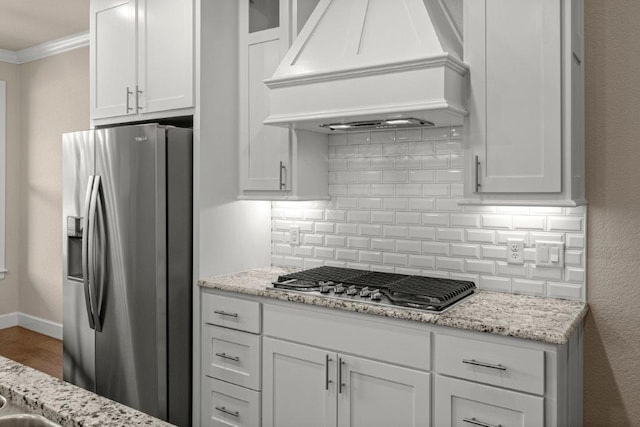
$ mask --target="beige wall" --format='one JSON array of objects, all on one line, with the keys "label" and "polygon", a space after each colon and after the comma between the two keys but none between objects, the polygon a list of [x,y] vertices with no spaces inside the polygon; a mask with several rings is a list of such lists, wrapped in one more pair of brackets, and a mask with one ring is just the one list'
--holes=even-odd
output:
[{"label": "beige wall", "polygon": [[640,426],[640,0],[585,0],[586,8],[585,24],[586,36],[586,140],[588,219],[588,300],[591,310],[586,323],[585,338],[584,419],[587,426]]},{"label": "beige wall", "polygon": [[0,80],[6,81],[7,93],[6,174],[6,194],[5,263],[7,271],[4,280],[0,280],[0,315],[18,312],[19,274],[19,207],[20,181],[19,177],[20,169],[19,155],[20,149],[20,74],[18,65],[0,62]]},{"label": "beige wall", "polygon": [[62,197],[61,180],[62,176],[61,133],[85,129],[89,127],[89,48],[83,48],[20,65],[21,95],[20,207],[20,272],[19,311],[62,324],[62,226],[61,207]]}]

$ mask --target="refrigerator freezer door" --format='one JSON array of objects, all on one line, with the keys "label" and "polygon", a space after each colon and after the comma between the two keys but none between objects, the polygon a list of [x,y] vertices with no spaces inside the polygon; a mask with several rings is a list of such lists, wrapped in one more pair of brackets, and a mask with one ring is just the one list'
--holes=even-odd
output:
[{"label": "refrigerator freezer door", "polygon": [[93,131],[66,133],[63,137],[63,245],[63,350],[63,376],[64,380],[95,392],[95,348],[94,333],[90,325],[83,283],[82,260],[83,240],[87,237],[83,230],[79,230],[77,225],[82,224],[87,209],[85,198],[89,181],[94,169]]},{"label": "refrigerator freezer door", "polygon": [[98,285],[102,290],[100,315],[102,330],[96,333],[96,389],[99,394],[160,418],[167,418],[166,347],[166,166],[165,129],[152,124],[106,129],[96,131],[96,176],[100,176],[104,207],[104,224],[106,232],[106,255],[107,265],[104,271],[104,283]]}]

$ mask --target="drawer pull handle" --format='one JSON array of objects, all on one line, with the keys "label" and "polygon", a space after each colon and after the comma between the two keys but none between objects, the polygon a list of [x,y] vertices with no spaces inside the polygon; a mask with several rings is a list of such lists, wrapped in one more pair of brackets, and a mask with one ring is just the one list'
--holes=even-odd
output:
[{"label": "drawer pull handle", "polygon": [[329,378],[329,362],[333,361],[334,360],[330,358],[328,354],[326,354],[325,357],[325,390],[329,390],[329,384],[333,382]]},{"label": "drawer pull handle", "polygon": [[240,417],[238,416],[240,415],[238,411],[231,411],[227,409],[223,406],[219,407],[215,407],[215,409],[226,414],[236,417]]},{"label": "drawer pull handle", "polygon": [[239,362],[240,358],[236,356],[230,356],[225,353],[215,353],[215,355],[219,357],[237,362]]},{"label": "drawer pull handle", "polygon": [[345,363],[342,359],[343,358],[339,358],[338,367],[338,382],[339,389],[338,391],[340,395],[343,391],[343,387],[347,384],[343,383],[342,369]]},{"label": "drawer pull handle", "polygon": [[216,314],[218,314],[224,316],[237,318],[239,317],[238,313],[232,313],[219,310],[217,310],[213,312]]},{"label": "drawer pull handle", "polygon": [[470,418],[463,418],[463,421],[467,423],[483,427],[502,427],[502,425],[500,424],[496,425],[483,422],[478,420],[474,417]]},{"label": "drawer pull handle", "polygon": [[469,360],[470,359],[464,359],[463,358],[462,363],[467,364],[484,367],[503,371],[506,371],[507,369],[506,367],[499,364],[498,365],[481,362],[477,361],[473,359]]}]

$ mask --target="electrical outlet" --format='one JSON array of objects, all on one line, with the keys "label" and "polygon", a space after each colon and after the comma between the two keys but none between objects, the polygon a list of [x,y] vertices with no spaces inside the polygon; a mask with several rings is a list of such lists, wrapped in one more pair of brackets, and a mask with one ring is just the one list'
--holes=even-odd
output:
[{"label": "electrical outlet", "polygon": [[300,243],[300,228],[299,226],[295,226],[291,225],[289,231],[289,241],[290,245],[294,246],[298,246]]},{"label": "electrical outlet", "polygon": [[507,262],[511,264],[524,264],[524,240],[520,239],[507,239]]},{"label": "electrical outlet", "polygon": [[536,241],[536,266],[541,267],[551,267],[560,268],[564,267],[564,243],[558,242],[554,242]]}]

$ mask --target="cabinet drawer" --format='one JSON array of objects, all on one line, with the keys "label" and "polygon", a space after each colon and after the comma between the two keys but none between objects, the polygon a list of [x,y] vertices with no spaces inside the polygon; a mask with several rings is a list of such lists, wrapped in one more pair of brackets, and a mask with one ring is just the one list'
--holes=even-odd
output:
[{"label": "cabinet drawer", "polygon": [[253,427],[260,427],[260,393],[252,390],[207,377],[203,377],[202,389],[201,412],[201,425],[209,427],[228,427],[232,426]]},{"label": "cabinet drawer", "polygon": [[205,323],[212,324],[253,333],[260,333],[261,329],[260,303],[256,302],[206,293],[202,293],[202,316]]},{"label": "cabinet drawer", "polygon": [[435,370],[439,373],[493,385],[543,395],[544,391],[544,351],[463,338],[444,335],[436,335],[435,342]]},{"label": "cabinet drawer", "polygon": [[220,379],[238,385],[260,391],[260,371],[261,337],[257,335],[205,324],[202,333],[202,352],[203,374],[215,378]]},{"label": "cabinet drawer", "polygon": [[281,305],[264,304],[264,335],[352,354],[366,356],[367,358],[423,370],[430,370],[431,365],[430,352],[431,333],[423,329],[415,329],[406,324],[388,321],[379,321],[376,317],[333,311],[323,312],[309,308],[286,307]]},{"label": "cabinet drawer", "polygon": [[517,392],[455,379],[437,376],[435,384],[435,426],[471,427],[481,426],[543,427],[544,423],[544,401],[542,397],[528,395]]}]

